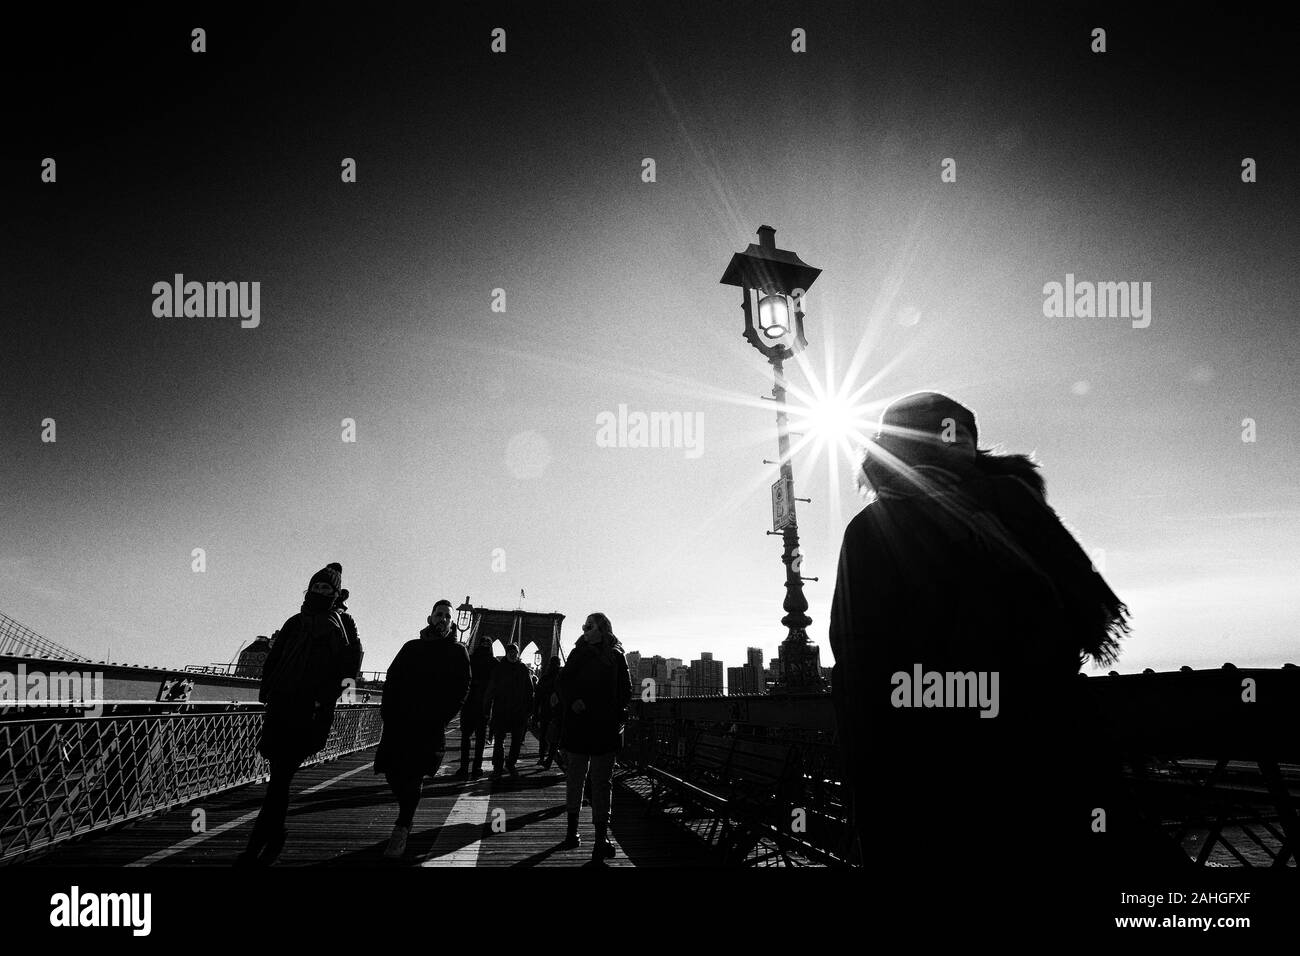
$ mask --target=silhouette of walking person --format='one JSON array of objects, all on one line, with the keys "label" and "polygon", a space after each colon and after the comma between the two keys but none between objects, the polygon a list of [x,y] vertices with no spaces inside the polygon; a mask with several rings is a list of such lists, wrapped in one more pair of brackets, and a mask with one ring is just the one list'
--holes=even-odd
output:
[{"label": "silhouette of walking person", "polygon": [[[485,695],[493,673],[499,663],[492,652],[492,639],[485,635],[479,635],[470,654],[471,681],[468,692],[460,712],[460,732],[461,736],[460,767],[454,779],[465,780],[479,777],[483,772],[483,760],[488,724],[485,708]],[[471,766],[471,747],[473,752],[473,761]]]},{"label": "silhouette of walking person", "polygon": [[[490,712],[489,726],[493,743],[492,762],[494,779],[500,779],[503,770],[512,777],[517,776],[517,762],[526,729],[527,720],[533,704],[534,687],[533,678],[527,667],[519,658],[519,647],[512,643],[506,646],[506,657],[494,669],[484,697],[484,708]],[[508,754],[505,750],[504,739],[508,734],[511,741]]]},{"label": "silhouette of walking person", "polygon": [[853,796],[852,822],[859,858],[929,875],[941,871],[985,874],[1020,865],[1034,848],[1075,858],[1087,836],[1097,781],[1083,751],[1103,732],[1079,705],[1079,669],[1086,660],[1108,665],[1118,657],[1120,639],[1128,632],[1127,610],[1044,499],[1044,482],[1031,458],[979,449],[975,413],[946,395],[924,391],[898,399],[886,409],[863,461],[861,479],[872,500],[845,528],[828,635],[835,660],[832,686],[845,780]]},{"label": "silhouette of walking person", "polygon": [[617,854],[607,835],[611,816],[613,768],[621,746],[631,697],[631,682],[623,649],[606,615],[593,611],[584,622],[582,636],[557,678],[557,691],[563,712],[560,741],[566,756],[566,789],[567,833],[561,846],[567,850],[580,846],[578,831],[583,792],[589,785],[595,834],[591,862],[598,866]]},{"label": "silhouette of walking person", "polygon": [[560,657],[552,656],[542,670],[537,682],[534,707],[539,745],[539,766],[543,769],[549,769],[553,761],[559,759],[561,770],[564,766],[558,747],[560,719],[559,698],[555,688],[561,666]]},{"label": "silhouette of walking person", "polygon": [[424,777],[437,775],[445,752],[445,728],[465,701],[470,685],[470,663],[465,649],[455,640],[450,601],[438,600],[419,636],[403,645],[387,671],[381,710],[384,731],[375,757],[375,774],[383,773],[399,805],[399,814],[383,856],[388,859],[402,858],[421,796]]},{"label": "silhouette of walking person", "polygon": [[340,596],[342,567],[333,562],[312,576],[299,613],[288,619],[272,641],[263,670],[259,698],[266,707],[258,750],[272,764],[266,795],[245,851],[237,858],[237,865],[269,865],[277,859],[287,836],[285,826],[291,782],[303,761],[325,747],[332,726],[335,706],[345,679],[357,679],[360,662],[360,647],[347,628],[336,605]]}]

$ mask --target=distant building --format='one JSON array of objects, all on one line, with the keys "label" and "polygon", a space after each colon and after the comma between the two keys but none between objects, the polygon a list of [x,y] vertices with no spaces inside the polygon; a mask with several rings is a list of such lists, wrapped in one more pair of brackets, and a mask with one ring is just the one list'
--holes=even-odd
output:
[{"label": "distant building", "polygon": [[685,697],[691,695],[691,673],[689,668],[680,665],[671,671],[667,685],[658,692],[665,697]]},{"label": "distant building", "polygon": [[655,655],[647,659],[642,659],[642,678],[652,678],[657,685],[666,684],[670,677],[671,669],[666,658]]},{"label": "distant building", "polygon": [[738,694],[747,693],[744,689],[745,678],[744,675],[744,666],[739,667],[730,667],[726,668],[727,681],[726,686],[726,692],[728,696],[733,696]]},{"label": "distant building", "polygon": [[720,696],[723,692],[723,662],[719,660],[715,661],[711,652],[702,652],[700,659],[691,662],[691,693],[696,696]]},{"label": "distant building", "polygon": [[753,666],[761,672],[764,668],[763,652],[761,648],[751,647],[747,649],[747,663]]},{"label": "distant building", "polygon": [[260,679],[270,647],[270,638],[266,636],[259,636],[240,652],[236,664],[234,676],[247,678]]},{"label": "distant building", "polygon": [[646,688],[645,681],[650,680],[654,681],[654,692],[656,697],[683,697],[691,694],[690,670],[683,667],[680,659],[663,657],[659,655],[646,656],[635,651],[625,653],[634,697],[640,697]]}]

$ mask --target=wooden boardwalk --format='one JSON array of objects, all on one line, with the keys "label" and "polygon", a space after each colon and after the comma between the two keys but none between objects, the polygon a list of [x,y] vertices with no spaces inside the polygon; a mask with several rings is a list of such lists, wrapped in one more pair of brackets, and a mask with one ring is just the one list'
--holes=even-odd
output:
[{"label": "wooden boardwalk", "polygon": [[[583,807],[579,830],[584,845],[571,851],[557,849],[566,832],[565,777],[556,769],[544,771],[537,767],[537,741],[529,733],[518,764],[519,776],[494,781],[487,775],[468,782],[451,779],[459,766],[459,725],[455,720],[448,730],[448,751],[438,776],[426,779],[404,860],[397,864],[381,857],[396,817],[396,804],[383,777],[373,773],[374,748],[300,770],[294,781],[287,823],[289,837],[276,866],[394,867],[399,866],[580,866],[589,862],[593,836],[590,807]],[[242,786],[157,815],[71,841],[30,862],[34,866],[230,866],[246,843],[265,791],[265,783]],[[703,843],[662,817],[648,815],[634,788],[619,783],[621,771],[616,771],[610,836],[619,853],[605,865],[617,867],[654,866],[708,866],[710,861]],[[194,833],[197,810],[203,810],[205,832]],[[490,744],[484,766],[490,770]]]}]

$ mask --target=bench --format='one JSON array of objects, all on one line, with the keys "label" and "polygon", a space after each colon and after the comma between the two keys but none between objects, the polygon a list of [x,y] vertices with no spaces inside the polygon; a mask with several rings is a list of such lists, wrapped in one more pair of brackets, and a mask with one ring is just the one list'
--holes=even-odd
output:
[{"label": "bench", "polygon": [[792,808],[797,804],[802,784],[801,765],[796,750],[789,744],[725,735],[714,732],[702,732],[695,738],[683,767],[670,769],[652,762],[644,768],[652,783],[647,813],[680,807],[683,821],[704,815],[710,819],[705,841],[715,846],[724,864],[743,865],[754,848],[766,837],[778,848],[758,857],[760,861],[778,852],[787,862]]}]

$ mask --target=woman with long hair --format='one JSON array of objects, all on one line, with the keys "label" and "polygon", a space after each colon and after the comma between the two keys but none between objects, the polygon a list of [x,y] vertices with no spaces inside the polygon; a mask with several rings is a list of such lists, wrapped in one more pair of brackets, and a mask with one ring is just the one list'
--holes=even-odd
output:
[{"label": "woman with long hair", "polygon": [[846,781],[854,797],[853,822],[861,855],[875,851],[929,870],[946,859],[966,859],[984,871],[1025,854],[1025,839],[1073,855],[1090,833],[1091,810],[1113,795],[1108,777],[1083,753],[1102,733],[1099,722],[1080,701],[1078,675],[1084,661],[1112,664],[1127,629],[1127,610],[1045,500],[1045,483],[1030,457],[979,449],[975,413],[944,394],[920,391],[889,405],[863,460],[861,481],[871,500],[844,531],[828,638],[835,658],[833,692]]},{"label": "woman with long hair", "polygon": [[616,854],[607,836],[612,802],[612,775],[630,705],[631,682],[622,646],[613,632],[609,619],[603,613],[593,612],[583,624],[583,634],[558,677],[556,685],[562,714],[560,745],[567,757],[567,834],[562,846],[570,849],[579,846],[578,826],[585,783],[590,769],[592,815],[595,833],[591,862],[599,865]]}]

